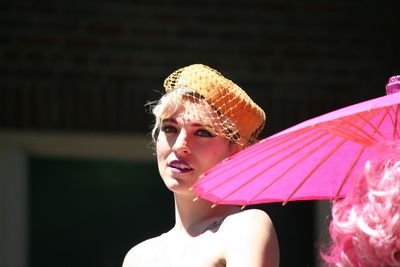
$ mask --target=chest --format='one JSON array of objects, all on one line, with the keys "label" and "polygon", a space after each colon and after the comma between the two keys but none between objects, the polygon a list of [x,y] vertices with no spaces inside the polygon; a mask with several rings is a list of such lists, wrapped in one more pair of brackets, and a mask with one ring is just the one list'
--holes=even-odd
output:
[{"label": "chest", "polygon": [[194,267],[216,267],[225,266],[223,242],[213,235],[199,238],[194,238],[189,240],[169,239],[159,243],[151,254],[146,257],[146,262],[145,266],[181,267],[185,267],[189,266]]}]

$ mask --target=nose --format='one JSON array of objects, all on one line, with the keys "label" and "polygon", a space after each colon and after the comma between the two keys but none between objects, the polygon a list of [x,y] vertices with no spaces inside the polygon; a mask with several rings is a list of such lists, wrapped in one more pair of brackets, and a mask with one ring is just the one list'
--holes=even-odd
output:
[{"label": "nose", "polygon": [[173,151],[178,154],[189,154],[191,153],[191,149],[188,143],[188,137],[187,133],[183,130],[181,130],[175,141],[175,142],[172,148]]}]

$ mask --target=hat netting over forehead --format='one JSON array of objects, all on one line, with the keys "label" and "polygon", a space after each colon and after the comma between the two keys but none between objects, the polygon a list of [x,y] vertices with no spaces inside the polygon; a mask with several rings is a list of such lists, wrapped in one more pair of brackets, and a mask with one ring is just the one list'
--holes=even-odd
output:
[{"label": "hat netting over forehead", "polygon": [[165,79],[164,86],[167,92],[173,91],[178,88],[187,88],[195,93],[184,96],[194,103],[200,103],[205,99],[212,107],[212,109],[204,109],[196,110],[197,115],[201,120],[204,126],[216,134],[223,136],[240,144],[252,143],[256,140],[263,128],[265,123],[265,113],[258,105],[254,103],[248,95],[237,85],[223,76],[217,71],[207,66],[200,64],[195,64],[177,70]]}]

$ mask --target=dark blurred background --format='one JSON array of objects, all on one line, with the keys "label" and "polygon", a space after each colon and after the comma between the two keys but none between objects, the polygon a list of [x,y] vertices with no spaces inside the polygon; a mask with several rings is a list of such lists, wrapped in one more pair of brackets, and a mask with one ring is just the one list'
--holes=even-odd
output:
[{"label": "dark blurred background", "polygon": [[[176,69],[194,63],[202,63],[215,68],[242,87],[267,112],[267,123],[263,138],[309,118],[355,103],[384,95],[384,87],[389,77],[400,73],[399,1],[252,0],[234,1],[208,0],[191,1],[165,0],[31,1],[21,0],[0,3],[0,267],[79,266],[120,266],[127,251],[142,240],[168,230],[173,224],[173,198],[161,182],[151,150],[148,146],[152,119],[143,105],[161,96],[163,80]],[[291,202],[283,208],[280,203],[259,205],[270,214],[276,226],[281,246],[281,266],[317,266],[318,251],[326,229],[326,208],[321,208],[320,201]]]}]

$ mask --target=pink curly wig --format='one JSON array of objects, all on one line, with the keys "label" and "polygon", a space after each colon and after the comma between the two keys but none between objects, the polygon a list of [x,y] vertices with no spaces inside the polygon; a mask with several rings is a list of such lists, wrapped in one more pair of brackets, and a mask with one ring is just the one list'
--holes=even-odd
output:
[{"label": "pink curly wig", "polygon": [[386,149],[384,155],[380,160],[367,162],[365,169],[365,173],[356,181],[352,191],[343,199],[334,202],[332,208],[332,220],[330,224],[330,233],[332,241],[329,250],[326,254],[322,254],[322,258],[327,262],[327,266],[348,267],[348,266],[373,267],[380,266],[384,267],[395,266],[400,266],[400,155],[399,148],[394,148],[396,145]]}]

